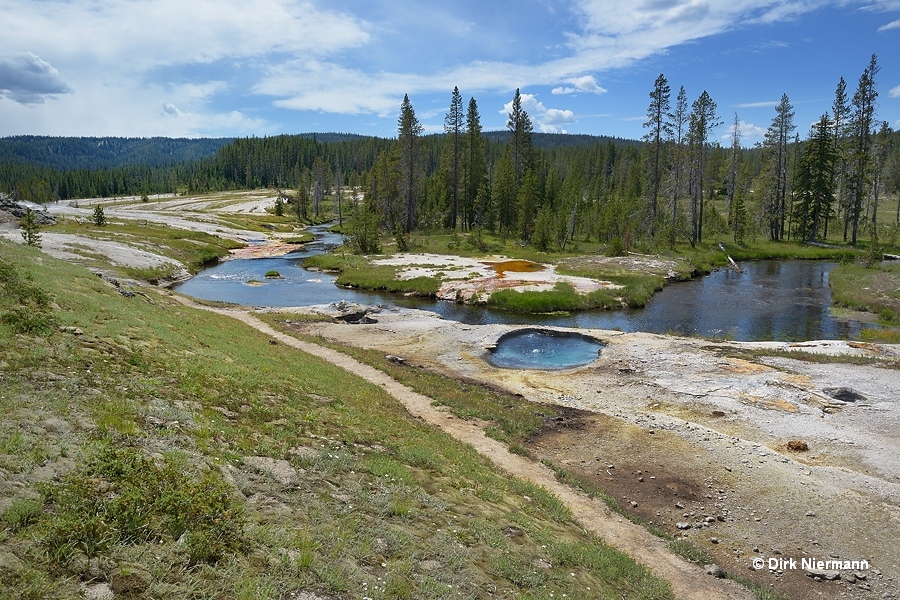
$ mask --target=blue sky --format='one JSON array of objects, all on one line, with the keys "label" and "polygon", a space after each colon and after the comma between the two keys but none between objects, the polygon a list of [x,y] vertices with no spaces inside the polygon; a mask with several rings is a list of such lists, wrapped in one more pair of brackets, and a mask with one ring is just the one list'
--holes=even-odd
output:
[{"label": "blue sky", "polygon": [[736,112],[745,146],[761,140],[782,94],[787,94],[796,111],[797,132],[805,138],[811,124],[830,109],[839,77],[845,77],[851,95],[873,52],[879,57],[877,118],[900,130],[900,0],[517,0],[307,0],[0,0],[4,31],[0,52],[0,136],[21,135],[220,137],[333,131],[395,137],[400,104],[406,92],[427,132],[440,131],[454,85],[466,100],[476,98],[485,130],[502,129],[514,90],[519,87],[536,130],[640,138],[654,80],[663,72],[674,92],[684,85],[690,103],[707,90],[725,124],[714,133],[727,145]]}]

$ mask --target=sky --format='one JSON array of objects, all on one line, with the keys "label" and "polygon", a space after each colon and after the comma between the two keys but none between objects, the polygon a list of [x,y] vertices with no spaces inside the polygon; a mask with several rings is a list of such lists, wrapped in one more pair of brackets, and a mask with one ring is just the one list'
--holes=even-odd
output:
[{"label": "sky", "polygon": [[636,140],[642,136],[654,80],[663,73],[675,96],[683,85],[690,104],[707,90],[723,124],[712,133],[724,145],[729,145],[736,114],[743,146],[760,142],[784,93],[795,110],[796,133],[806,139],[811,125],[830,109],[841,76],[851,96],[873,53],[878,56],[878,119],[900,130],[900,0],[15,0],[0,0],[4,36],[0,48],[0,137],[16,135],[167,137],[241,137],[316,132],[339,132],[395,137],[401,102],[406,93],[426,133],[441,132],[455,85],[467,104],[474,96],[484,131],[503,129],[516,88],[537,131],[603,135]]}]

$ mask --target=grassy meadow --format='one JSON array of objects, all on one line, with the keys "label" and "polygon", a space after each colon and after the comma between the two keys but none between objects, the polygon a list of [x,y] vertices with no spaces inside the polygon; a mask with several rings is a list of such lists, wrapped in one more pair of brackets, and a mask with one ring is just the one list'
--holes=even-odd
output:
[{"label": "grassy meadow", "polygon": [[[381,389],[315,358],[279,345],[231,319],[187,307],[152,291],[128,297],[86,270],[48,257],[32,248],[0,241],[0,469],[0,598],[80,598],[91,586],[105,585],[118,596],[136,598],[285,598],[306,591],[329,597],[412,598],[487,597],[670,598],[669,586],[574,523],[566,507],[547,490],[503,474],[468,447],[414,419]],[[536,407],[506,412],[503,398],[486,394],[477,412],[494,420],[498,436],[517,437],[545,418]]]}]

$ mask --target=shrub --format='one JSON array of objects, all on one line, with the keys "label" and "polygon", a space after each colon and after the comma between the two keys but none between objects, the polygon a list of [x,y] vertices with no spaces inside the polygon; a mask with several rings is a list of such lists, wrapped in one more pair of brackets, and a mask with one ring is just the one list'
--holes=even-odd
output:
[{"label": "shrub", "polygon": [[231,488],[212,472],[197,476],[185,473],[169,461],[158,463],[137,449],[105,447],[82,469],[46,489],[53,513],[47,520],[42,544],[51,553],[59,553],[60,560],[78,549],[91,557],[102,554],[115,544],[152,543],[182,539],[192,564],[203,562],[212,563],[243,546],[244,507],[234,499]]},{"label": "shrub", "polygon": [[8,325],[17,333],[49,333],[55,324],[55,320],[51,312],[51,297],[35,283],[29,275],[21,276],[13,265],[0,259],[0,308],[6,308],[0,315],[0,321]]}]

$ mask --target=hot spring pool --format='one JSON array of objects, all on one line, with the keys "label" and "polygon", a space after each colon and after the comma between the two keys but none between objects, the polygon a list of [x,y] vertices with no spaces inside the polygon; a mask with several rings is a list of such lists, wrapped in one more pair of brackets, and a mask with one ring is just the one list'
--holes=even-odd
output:
[{"label": "hot spring pool", "polygon": [[496,366],[506,368],[551,370],[569,368],[589,363],[596,359],[603,346],[602,342],[586,335],[539,329],[521,329],[502,335],[489,356],[489,362]]}]

